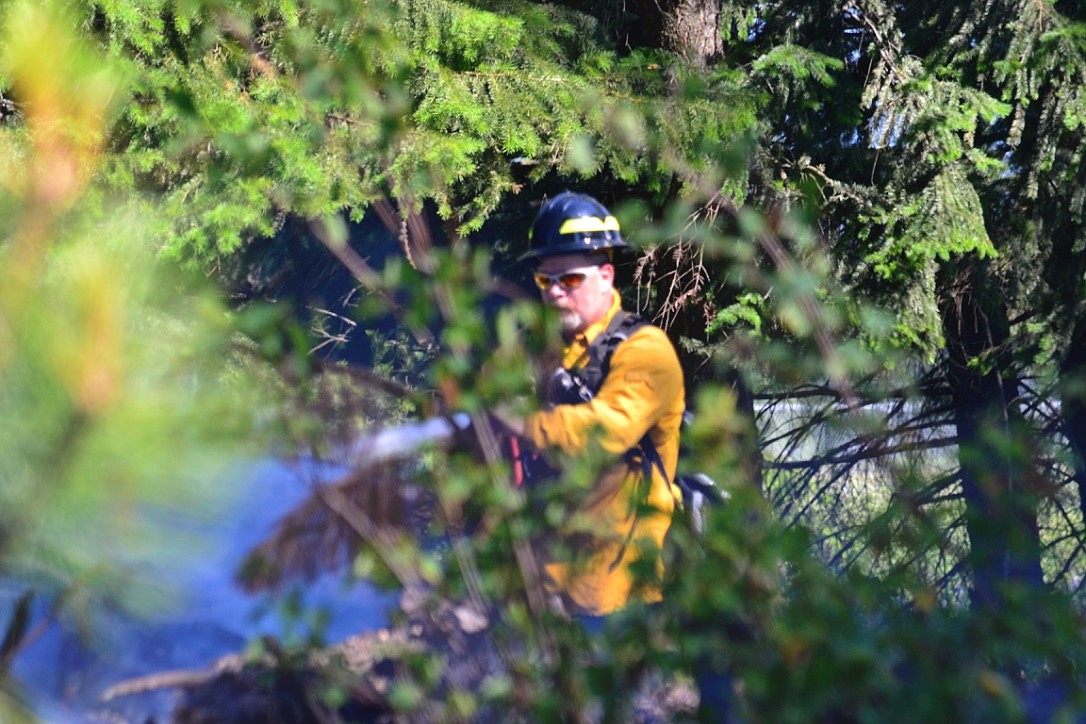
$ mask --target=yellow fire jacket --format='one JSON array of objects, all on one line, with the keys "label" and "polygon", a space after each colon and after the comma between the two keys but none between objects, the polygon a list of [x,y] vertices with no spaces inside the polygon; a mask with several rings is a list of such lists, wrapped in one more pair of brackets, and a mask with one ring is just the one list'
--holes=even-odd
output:
[{"label": "yellow fire jacket", "polygon": [[[550,584],[579,614],[604,615],[622,608],[634,597],[647,602],[661,599],[658,586],[638,586],[630,568],[648,550],[659,550],[681,495],[674,483],[679,449],[679,430],[684,409],[684,387],[682,371],[675,351],[663,330],[646,324],[617,346],[610,360],[609,371],[594,399],[583,404],[561,405],[530,415],[525,424],[525,436],[541,449],[556,448],[575,456],[597,447],[620,458],[648,433],[662,460],[667,478],[654,466],[648,481],[640,461],[623,461],[602,474],[567,521],[562,538],[574,549],[572,559],[547,562],[546,569]],[[587,363],[589,344],[604,331],[621,306],[617,291],[607,316],[570,342],[563,355],[563,365],[569,370]],[[662,564],[657,560],[657,571],[662,573]]]}]

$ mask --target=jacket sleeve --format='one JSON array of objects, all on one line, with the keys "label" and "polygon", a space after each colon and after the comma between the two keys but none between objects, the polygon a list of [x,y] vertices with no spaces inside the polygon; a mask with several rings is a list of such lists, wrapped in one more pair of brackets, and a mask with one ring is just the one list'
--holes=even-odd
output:
[{"label": "jacket sleeve", "polygon": [[612,356],[609,371],[597,395],[586,404],[560,405],[552,409],[538,412],[528,417],[525,426],[525,435],[538,447],[557,448],[574,455],[584,451],[592,441],[610,453],[621,454],[633,447],[661,418],[677,395],[681,394],[682,373],[676,354],[664,331],[647,325],[617,347]]}]

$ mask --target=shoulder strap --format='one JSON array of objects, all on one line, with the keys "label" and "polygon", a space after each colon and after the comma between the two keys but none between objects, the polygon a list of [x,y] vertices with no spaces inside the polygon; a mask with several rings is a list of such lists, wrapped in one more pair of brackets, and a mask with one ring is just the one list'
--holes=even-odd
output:
[{"label": "shoulder strap", "polygon": [[[597,392],[609,370],[611,358],[618,346],[640,328],[646,326],[650,323],[639,315],[619,310],[606,328],[589,346],[589,360],[587,365],[577,372],[588,372],[594,376],[586,379],[586,383],[590,382],[593,393]],[[631,449],[628,453],[640,458],[646,480],[650,479],[653,467],[657,469],[670,486],[671,481],[660,455],[647,432],[635,448]]]},{"label": "shoulder strap", "polygon": [[609,370],[611,358],[618,346],[640,328],[649,323],[638,315],[619,310],[604,330],[590,344],[587,351],[588,360],[585,366],[570,371],[580,378],[593,395],[598,391]]}]

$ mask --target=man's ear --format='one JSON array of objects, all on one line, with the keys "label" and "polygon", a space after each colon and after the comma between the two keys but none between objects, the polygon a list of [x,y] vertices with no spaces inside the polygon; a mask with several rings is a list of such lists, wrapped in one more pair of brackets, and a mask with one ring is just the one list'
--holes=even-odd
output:
[{"label": "man's ear", "polygon": [[602,279],[608,282],[613,286],[615,275],[615,269],[612,263],[604,263],[599,266],[599,273]]}]

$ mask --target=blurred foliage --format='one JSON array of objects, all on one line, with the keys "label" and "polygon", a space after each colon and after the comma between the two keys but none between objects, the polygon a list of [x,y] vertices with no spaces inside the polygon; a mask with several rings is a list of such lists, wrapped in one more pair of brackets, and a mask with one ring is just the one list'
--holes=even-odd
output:
[{"label": "blurred foliage", "polygon": [[[487,618],[486,674],[477,686],[448,678],[455,668],[440,647],[403,655],[388,697],[400,714],[425,720],[626,718],[643,678],[730,671],[741,717],[751,721],[927,721],[946,712],[965,720],[1013,720],[1081,711],[1083,503],[1086,486],[1086,318],[1084,314],[1083,13],[1074,3],[716,3],[724,52],[703,63],[651,34],[677,3],[607,6],[417,0],[236,3],[230,0],[84,0],[74,3],[5,2],[0,77],[0,407],[0,480],[3,570],[92,606],[163,539],[149,510],[200,510],[216,463],[244,451],[254,425],[289,451],[333,455],[371,423],[464,410],[476,415],[475,437],[455,455],[432,451],[397,474],[437,500],[426,544],[341,515],[358,550],[354,573],[425,593],[413,612]],[[506,281],[540,197],[566,186],[584,187],[614,207],[638,252],[626,298],[669,329],[682,351],[695,418],[684,468],[709,472],[733,495],[698,538],[679,520],[669,544],[665,604],[615,617],[597,642],[546,605],[534,552],[570,513],[602,460],[568,461],[568,485],[515,489],[483,416],[494,404],[529,410],[533,384],[554,343],[555,322]],[[244,258],[259,239],[279,248],[319,244],[354,280],[342,306],[277,298],[276,273]],[[368,337],[370,371],[321,354],[350,334]],[[182,270],[249,283],[232,309]],[[378,216],[398,254],[381,261],[375,236],[359,226]],[[306,641],[290,643],[289,666],[302,666]],[[8,638],[26,631],[16,606]]]},{"label": "blurred foliage", "polygon": [[[19,97],[19,117],[0,124],[0,418],[0,565],[7,589],[23,587],[28,593],[2,622],[6,629],[0,672],[6,681],[9,664],[56,617],[66,618],[90,635],[96,611],[118,606],[134,612],[160,610],[178,599],[169,582],[156,578],[156,564],[202,552],[192,526],[233,497],[222,478],[227,464],[254,450],[252,416],[259,410],[257,390],[241,358],[230,352],[231,329],[220,295],[203,280],[190,278],[156,261],[153,241],[158,216],[103,186],[96,178],[110,128],[128,94],[126,73],[81,38],[62,7],[48,3],[8,3],[3,14],[1,79]],[[47,602],[44,619],[26,603],[32,590]]]}]

